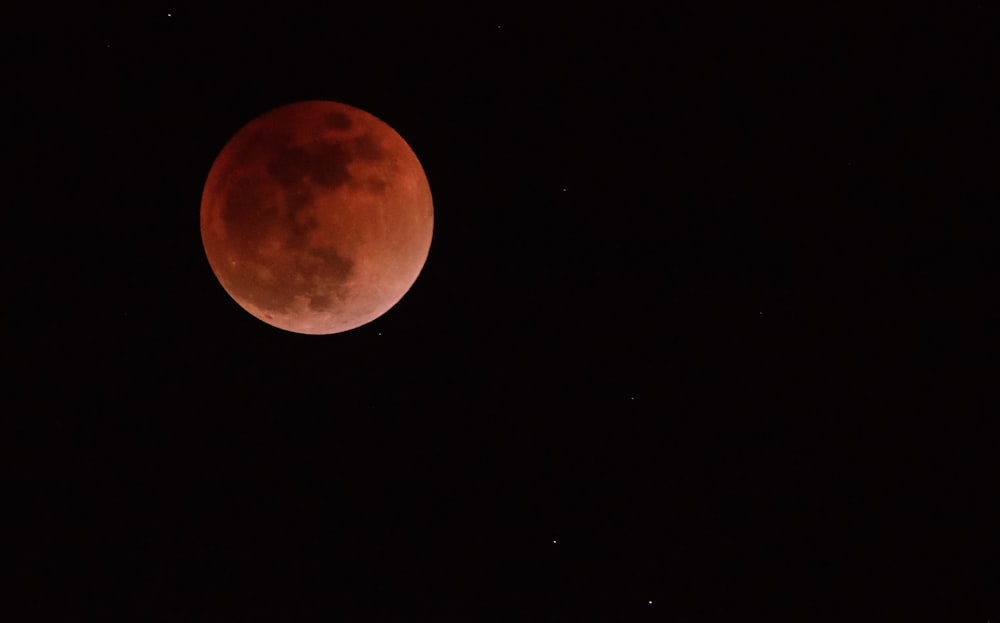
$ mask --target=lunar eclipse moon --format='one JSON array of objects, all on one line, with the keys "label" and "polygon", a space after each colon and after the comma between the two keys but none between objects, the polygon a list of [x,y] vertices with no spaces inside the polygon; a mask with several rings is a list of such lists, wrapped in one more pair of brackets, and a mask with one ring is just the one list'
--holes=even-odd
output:
[{"label": "lunar eclipse moon", "polygon": [[265,323],[291,332],[318,335],[348,331],[375,320],[397,304],[415,282],[428,256],[433,230],[433,207],[429,185],[421,164],[405,140],[385,122],[360,109],[332,101],[307,101],[284,105],[252,120],[232,137],[213,162],[204,187],[201,204],[201,234],[209,264],[225,290],[245,310]]}]

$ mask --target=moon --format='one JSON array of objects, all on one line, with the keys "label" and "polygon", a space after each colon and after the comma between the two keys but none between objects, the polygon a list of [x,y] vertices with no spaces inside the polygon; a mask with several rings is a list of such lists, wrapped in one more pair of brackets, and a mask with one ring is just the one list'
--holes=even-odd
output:
[{"label": "moon", "polygon": [[209,264],[225,291],[246,311],[269,325],[295,333],[320,335],[344,332],[373,321],[395,306],[414,284],[428,257],[433,231],[433,206],[429,184],[420,162],[406,141],[385,122],[358,108],[332,101],[303,101],[282,106],[253,119],[233,136],[216,158],[206,179],[201,202],[201,235]]}]

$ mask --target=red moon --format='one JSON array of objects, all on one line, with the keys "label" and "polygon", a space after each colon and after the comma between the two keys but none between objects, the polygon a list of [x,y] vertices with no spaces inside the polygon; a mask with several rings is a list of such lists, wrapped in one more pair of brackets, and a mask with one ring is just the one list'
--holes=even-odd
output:
[{"label": "red moon", "polygon": [[392,308],[414,284],[428,256],[433,230],[433,205],[428,180],[413,150],[389,125],[363,110],[332,101],[307,101],[282,106],[255,119],[238,131],[217,156],[208,174],[201,201],[201,235],[209,263],[226,292],[249,313],[268,324],[291,332],[314,335],[340,333],[371,322]]}]

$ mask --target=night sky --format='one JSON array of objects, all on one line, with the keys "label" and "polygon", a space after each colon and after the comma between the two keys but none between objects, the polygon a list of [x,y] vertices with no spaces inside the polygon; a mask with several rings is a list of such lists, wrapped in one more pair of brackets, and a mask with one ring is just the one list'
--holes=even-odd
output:
[{"label": "night sky", "polygon": [[[195,1],[9,10],[2,26],[5,126],[4,325],[2,417],[3,566],[14,573],[0,619],[13,622],[609,621],[1000,621],[999,300],[997,7],[973,0],[883,9],[756,8],[755,3],[679,2],[644,11],[494,7],[460,10],[270,6],[207,9]],[[211,164],[228,139],[248,121],[280,105],[313,98],[344,102],[380,117],[407,139],[426,171],[434,198],[435,236],[423,272],[403,300],[378,320],[348,333],[309,337],[272,328],[246,313],[224,292],[206,260],[199,225],[200,196]]]}]

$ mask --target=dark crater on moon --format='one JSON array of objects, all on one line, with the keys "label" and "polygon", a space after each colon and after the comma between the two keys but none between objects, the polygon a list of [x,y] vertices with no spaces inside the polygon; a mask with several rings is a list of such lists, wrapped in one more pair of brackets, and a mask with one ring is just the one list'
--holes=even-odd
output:
[{"label": "dark crater on moon", "polygon": [[346,114],[341,112],[332,112],[324,115],[324,122],[329,128],[339,130],[349,130],[352,124],[350,117]]}]

